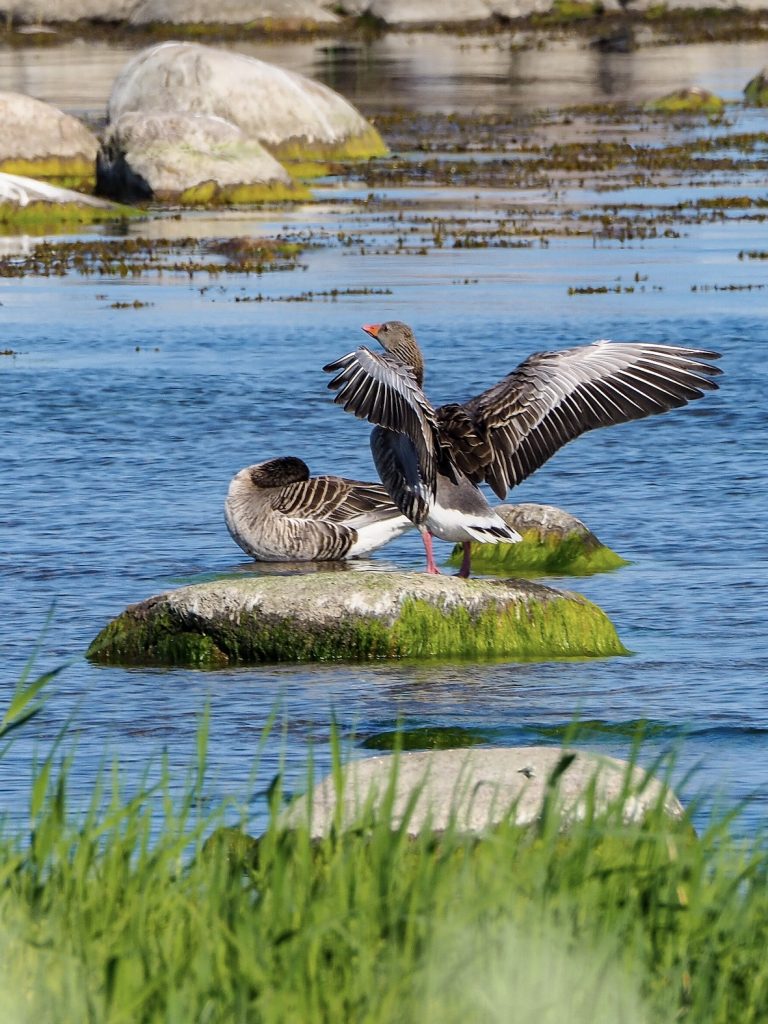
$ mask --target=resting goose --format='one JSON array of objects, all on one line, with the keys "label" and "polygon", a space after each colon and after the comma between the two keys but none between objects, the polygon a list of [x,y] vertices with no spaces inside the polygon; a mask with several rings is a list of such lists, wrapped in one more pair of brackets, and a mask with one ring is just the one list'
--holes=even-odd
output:
[{"label": "resting goose", "polygon": [[410,327],[400,321],[363,325],[363,330],[379,342],[385,352],[374,352],[364,345],[323,368],[335,375],[329,386],[338,405],[375,425],[371,438],[374,461],[386,489],[399,509],[420,529],[427,556],[427,572],[439,572],[433,559],[431,535],[463,544],[464,556],[460,576],[470,575],[470,541],[485,532],[484,541],[516,540],[486,525],[496,517],[476,486],[485,480],[502,500],[509,488],[523,481],[565,444],[588,430],[634,420],[684,405],[718,386],[711,378],[722,371],[709,363],[718,353],[655,344],[600,341],[582,347],[533,354],[497,384],[466,402],[433,407],[423,391],[424,359]]},{"label": "resting goose", "polygon": [[288,561],[339,560],[366,554],[400,535],[412,526],[411,521],[401,514],[381,485],[330,476],[311,477],[307,465],[297,457],[279,457],[242,469],[231,479],[225,504],[225,520],[230,533],[238,545],[255,559],[267,561]]}]

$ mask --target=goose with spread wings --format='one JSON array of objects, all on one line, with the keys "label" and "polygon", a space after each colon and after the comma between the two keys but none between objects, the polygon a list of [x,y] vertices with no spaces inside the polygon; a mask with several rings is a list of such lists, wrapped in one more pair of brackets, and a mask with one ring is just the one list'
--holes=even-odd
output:
[{"label": "goose with spread wings", "polygon": [[491,508],[477,486],[485,481],[500,498],[545,463],[558,449],[588,430],[623,423],[683,406],[718,387],[713,378],[721,372],[711,361],[719,357],[715,352],[649,343],[624,343],[601,340],[585,346],[533,354],[494,386],[465,402],[433,406],[423,391],[424,359],[410,326],[398,321],[362,326],[384,348],[381,353],[362,346],[323,367],[334,376],[327,387],[335,391],[334,402],[373,425],[371,445],[374,461],[385,488],[400,511],[420,529],[427,557],[427,572],[438,573],[432,550],[432,536],[463,544],[464,556],[459,576],[470,575],[470,541],[508,542],[520,539]]},{"label": "goose with spread wings", "polygon": [[231,536],[244,551],[255,559],[265,561],[317,561],[340,560],[366,554],[412,528],[412,522],[400,512],[382,485],[332,476],[311,477],[308,465],[299,458],[286,455],[241,469],[231,480],[225,503],[225,520]]}]

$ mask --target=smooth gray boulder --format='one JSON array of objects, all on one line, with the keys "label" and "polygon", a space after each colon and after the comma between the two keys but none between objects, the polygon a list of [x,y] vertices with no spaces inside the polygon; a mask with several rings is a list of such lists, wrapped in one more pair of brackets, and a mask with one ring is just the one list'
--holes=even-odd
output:
[{"label": "smooth gray boulder", "polygon": [[142,51],[131,60],[116,78],[108,104],[108,120],[111,125],[128,113],[187,113],[219,117],[239,128],[246,138],[259,142],[280,159],[362,158],[387,152],[377,132],[353,106],[332,90],[301,75],[244,55],[193,43],[169,42]]},{"label": "smooth gray boulder", "polygon": [[102,630],[88,649],[88,657],[105,663],[180,664],[206,667],[284,661],[368,660],[389,658],[472,657],[546,658],[568,656],[603,656],[627,653],[603,610],[579,595],[526,581],[467,579],[418,573],[359,571],[350,570],[231,578],[183,587],[129,607]]},{"label": "smooth gray boulder", "polygon": [[488,20],[491,16],[491,10],[486,0],[453,0],[449,4],[442,0],[371,0],[366,9],[366,13],[380,19],[389,25],[417,25],[480,22]]},{"label": "smooth gray boulder", "polygon": [[81,20],[88,20],[108,22],[122,22],[127,20],[136,4],[137,0],[11,0],[3,5],[3,11],[12,17],[15,22],[30,24],[43,21],[52,22],[69,22]]},{"label": "smooth gray boulder", "polygon": [[216,23],[221,24],[242,24],[270,20],[283,23],[290,22],[305,24],[333,24],[340,21],[339,17],[316,0],[217,0],[216,4],[209,0],[141,0],[134,8],[130,16],[130,23],[136,25],[153,23],[190,24]]},{"label": "smooth gray boulder", "polygon": [[526,827],[540,819],[546,798],[551,797],[555,778],[557,809],[564,826],[584,818],[593,804],[596,815],[614,807],[624,823],[641,823],[651,810],[661,806],[671,819],[680,819],[685,811],[673,793],[641,768],[602,754],[542,746],[507,748],[463,748],[372,757],[351,762],[343,768],[342,809],[339,814],[337,789],[332,775],[320,782],[309,796],[300,797],[281,817],[286,828],[308,824],[313,837],[325,836],[339,820],[344,828],[359,822],[366,812],[376,817],[385,809],[393,776],[395,780],[391,819],[392,828],[400,827],[410,802],[416,799],[405,829],[411,837],[425,830],[441,832],[453,825],[461,833],[480,834],[505,821]]},{"label": "smooth gray boulder", "polygon": [[0,92],[0,171],[35,178],[40,177],[74,184],[84,179],[93,180],[98,142],[95,135],[82,122],[51,105],[24,94],[12,92]]},{"label": "smooth gray boulder", "polygon": [[97,167],[97,192],[125,202],[149,199],[178,203],[245,202],[267,199],[301,198],[286,169],[255,140],[248,139],[240,129],[221,118],[203,114],[134,112],[124,114],[108,128],[99,153]]}]

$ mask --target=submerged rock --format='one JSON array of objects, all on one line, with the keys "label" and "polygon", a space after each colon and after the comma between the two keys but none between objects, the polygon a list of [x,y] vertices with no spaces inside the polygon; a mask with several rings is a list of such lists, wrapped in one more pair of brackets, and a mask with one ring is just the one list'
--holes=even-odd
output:
[{"label": "submerged rock", "polygon": [[107,131],[98,157],[96,186],[99,193],[126,202],[149,199],[186,204],[215,203],[244,203],[257,201],[308,198],[307,189],[295,185],[285,168],[255,140],[249,140],[240,129],[221,118],[203,114],[134,112],[123,114]]},{"label": "submerged rock", "polygon": [[342,808],[339,814],[339,790],[333,775],[322,780],[308,797],[301,797],[283,814],[282,823],[290,829],[308,823],[312,837],[326,836],[334,826],[350,827],[367,817],[389,814],[393,828],[400,828],[407,814],[406,833],[412,837],[426,830],[440,832],[453,826],[460,833],[480,834],[505,821],[524,827],[537,822],[553,800],[564,825],[613,808],[623,823],[639,823],[658,807],[673,819],[683,818],[683,807],[672,792],[638,766],[606,756],[554,747],[535,746],[514,748],[462,748],[366,758],[349,763],[342,772]]},{"label": "submerged rock", "polygon": [[[515,544],[472,544],[472,565],[476,572],[498,574],[585,575],[612,570],[629,562],[601,543],[592,531],[578,518],[553,506],[531,503],[516,505],[508,504],[497,506],[495,510],[507,524],[521,534],[523,542]],[[461,565],[462,548],[457,544],[451,555],[449,564]]]},{"label": "submerged rock", "polygon": [[755,106],[768,106],[768,66],[759,72],[747,85],[744,90],[745,99],[749,103]]},{"label": "submerged rock", "polygon": [[686,113],[720,114],[726,106],[724,100],[715,94],[701,87],[695,86],[677,90],[646,104],[646,109],[653,112],[669,114]]},{"label": "submerged rock", "polygon": [[93,181],[98,143],[96,137],[82,122],[50,105],[26,95],[12,92],[0,92],[0,171],[10,174],[49,180],[57,184],[75,186]]},{"label": "submerged rock", "polygon": [[384,658],[453,656],[542,658],[626,654],[611,622],[600,608],[578,595],[523,581],[467,580],[444,576],[364,571],[227,579],[183,587],[129,607],[101,631],[88,650],[88,656],[99,663],[196,665],[202,667],[284,661],[361,660]]},{"label": "submerged rock", "polygon": [[383,154],[387,150],[378,133],[353,106],[332,90],[303,76],[250,57],[193,43],[170,42],[142,51],[127,64],[114,83],[108,106],[108,121],[113,124],[127,113],[188,113],[222,118],[239,129],[247,140],[258,141],[279,159],[353,159]]}]

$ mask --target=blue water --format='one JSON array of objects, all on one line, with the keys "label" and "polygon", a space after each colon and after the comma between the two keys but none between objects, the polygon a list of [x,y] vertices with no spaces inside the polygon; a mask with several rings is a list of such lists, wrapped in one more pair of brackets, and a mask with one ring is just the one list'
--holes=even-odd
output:
[{"label": "blue water", "polygon": [[[76,750],[70,796],[85,802],[104,758],[119,760],[130,786],[165,751],[177,779],[193,759],[201,710],[211,706],[209,799],[234,797],[260,819],[263,788],[282,763],[289,791],[303,788],[310,750],[318,772],[328,765],[330,717],[335,714],[353,756],[365,756],[360,740],[396,726],[461,726],[490,732],[495,743],[558,742],[547,731],[579,716],[616,728],[645,718],[660,728],[643,749],[642,762],[674,749],[681,797],[707,794],[702,810],[751,797],[739,826],[749,832],[765,821],[768,784],[766,530],[768,290],[716,291],[713,284],[766,284],[765,262],[738,260],[739,250],[765,248],[765,225],[736,216],[721,223],[686,226],[681,236],[622,245],[609,239],[556,239],[524,249],[431,250],[428,255],[361,253],[329,243],[339,229],[374,231],[377,218],[329,193],[326,205],[196,225],[202,235],[313,228],[326,242],[303,255],[304,270],[249,278],[0,279],[2,346],[19,354],[0,357],[0,580],[2,584],[0,701],[4,701],[48,618],[37,670],[71,661],[43,710],[0,763],[0,803],[14,814],[25,805],[31,758],[66,726],[66,745]],[[723,354],[722,390],[682,411],[579,438],[512,494],[511,500],[553,503],[575,514],[632,564],[614,573],[558,582],[580,591],[606,609],[632,655],[626,658],[544,663],[270,666],[210,672],[95,667],[81,657],[98,630],[127,604],[209,574],[254,570],[226,533],[222,511],[228,480],[242,466],[279,454],[299,454],[313,470],[374,479],[365,426],[332,405],[321,365],[361,341],[360,323],[400,318],[413,324],[427,356],[427,389],[436,401],[465,398],[500,378],[532,351],[574,345],[603,337],[715,348]],[[391,288],[391,295],[296,303],[234,303],[235,295],[283,296],[335,288]],[[417,535],[408,535],[376,555],[375,565],[420,570],[424,555]],[[418,213],[453,205],[465,213],[515,199],[433,191]],[[595,732],[578,741],[585,746],[626,757],[633,742],[628,734]],[[632,294],[568,295],[569,286],[631,284],[636,273],[647,279]],[[109,304],[136,298],[152,306],[115,311]],[[276,707],[278,725],[260,747],[261,730]],[[414,189],[391,195],[410,204]]]}]

